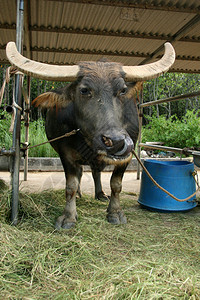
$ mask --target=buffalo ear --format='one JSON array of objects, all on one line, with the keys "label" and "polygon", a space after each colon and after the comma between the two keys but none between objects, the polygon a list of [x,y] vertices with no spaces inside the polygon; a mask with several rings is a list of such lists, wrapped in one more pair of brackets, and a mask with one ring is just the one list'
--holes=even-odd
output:
[{"label": "buffalo ear", "polygon": [[51,92],[47,92],[40,95],[32,101],[32,103],[35,107],[48,108],[58,107],[59,108],[65,107],[68,105],[69,101],[66,96],[65,94],[62,94],[50,91]]},{"label": "buffalo ear", "polygon": [[54,108],[52,107],[60,108],[64,108],[72,101],[74,101],[76,87],[77,83],[75,82],[68,84],[64,87],[56,90],[52,90],[48,92],[44,93],[40,95],[32,101],[32,103],[35,107],[48,108]]}]

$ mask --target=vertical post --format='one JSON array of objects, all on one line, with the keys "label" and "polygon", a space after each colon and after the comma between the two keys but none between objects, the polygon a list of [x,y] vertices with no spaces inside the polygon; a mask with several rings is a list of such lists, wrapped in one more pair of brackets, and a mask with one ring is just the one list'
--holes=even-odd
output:
[{"label": "vertical post", "polygon": [[[27,76],[27,100],[25,96],[25,100],[26,104],[25,119],[25,144],[28,145],[29,137],[29,123],[30,105],[30,97],[31,77],[29,76]],[[24,170],[24,181],[27,181],[28,167],[28,148],[25,152]]]},{"label": "vertical post", "polygon": [[[142,90],[140,94],[139,109],[139,129],[138,144],[138,154],[137,152],[139,159],[141,155],[141,147],[139,145],[141,142],[142,125],[143,115],[143,108],[141,107],[140,106],[143,102],[143,87]],[[141,179],[140,178],[140,165],[137,161],[137,180]]]},{"label": "vertical post", "polygon": [[[12,205],[11,220],[13,225],[16,225],[18,220],[19,193],[19,181],[20,159],[20,137],[21,117],[21,113],[20,109],[22,100],[21,99],[22,76],[18,74],[15,77],[15,84],[14,89],[16,108],[15,106],[16,111],[16,115],[14,124],[13,137],[13,146],[14,153],[11,173],[12,175]],[[24,4],[24,0],[17,0],[17,10],[16,41],[17,49],[21,54],[23,50],[23,24]]]}]

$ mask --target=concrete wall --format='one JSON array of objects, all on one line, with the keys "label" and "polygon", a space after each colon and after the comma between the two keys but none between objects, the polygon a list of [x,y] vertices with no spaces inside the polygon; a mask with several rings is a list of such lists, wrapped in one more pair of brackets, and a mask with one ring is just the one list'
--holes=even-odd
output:
[{"label": "concrete wall", "polygon": [[[29,171],[63,171],[63,168],[61,163],[60,158],[46,158],[43,157],[39,158],[29,158],[28,161],[29,167]],[[136,171],[137,169],[137,162],[135,158],[134,158],[129,165],[127,169],[127,170],[132,171]],[[112,171],[114,167],[112,165],[105,167],[104,171]],[[156,160],[176,160],[178,159],[171,158],[163,159],[165,158],[156,158]],[[85,171],[89,171],[91,170],[89,166],[83,166],[83,170]],[[24,161],[22,158],[21,163],[21,168],[19,169],[23,170]],[[191,158],[187,158],[183,160],[191,161]],[[142,161],[144,160],[143,158]]]},{"label": "concrete wall", "polygon": [[[60,158],[50,158],[42,157],[38,158],[34,157],[30,157],[28,160],[28,170],[31,171],[63,171],[63,168],[61,163]],[[9,171],[10,161],[10,157],[2,156],[0,156],[0,171]],[[127,169],[127,170],[132,171],[136,171],[137,169],[137,162],[135,158],[133,158]],[[104,171],[112,171],[114,167],[112,165],[105,167]],[[157,161],[158,160],[178,160],[175,158],[165,158],[156,158]],[[21,159],[20,168],[21,172],[24,168],[24,159]],[[91,170],[89,166],[83,166],[83,170],[85,171],[89,171]],[[192,161],[192,159],[190,158],[186,158],[183,160]],[[156,159],[155,158],[151,158],[154,159]],[[142,161],[144,160],[143,158]]]}]

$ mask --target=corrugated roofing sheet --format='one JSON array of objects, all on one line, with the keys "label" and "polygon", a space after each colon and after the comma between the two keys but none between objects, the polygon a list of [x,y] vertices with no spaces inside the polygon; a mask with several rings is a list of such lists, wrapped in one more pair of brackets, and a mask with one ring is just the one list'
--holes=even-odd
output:
[{"label": "corrugated roofing sheet", "polygon": [[[167,41],[171,41],[175,48],[177,55],[177,59],[172,71],[195,72],[200,73],[200,5],[199,0],[185,0],[149,1],[145,0],[131,1],[120,0],[116,1],[108,0],[81,0],[77,1],[65,0],[25,0],[25,15],[28,16],[25,28],[28,28],[24,41],[24,55],[27,55],[29,49],[32,59],[45,62],[57,64],[73,64],[85,60],[97,60],[104,56],[108,57],[108,59],[130,65],[142,64],[144,60],[153,61],[163,53],[157,51]],[[16,13],[16,0],[0,0],[0,59],[1,63],[7,62],[5,51],[6,43],[15,39]],[[30,49],[26,48],[30,45]]]}]

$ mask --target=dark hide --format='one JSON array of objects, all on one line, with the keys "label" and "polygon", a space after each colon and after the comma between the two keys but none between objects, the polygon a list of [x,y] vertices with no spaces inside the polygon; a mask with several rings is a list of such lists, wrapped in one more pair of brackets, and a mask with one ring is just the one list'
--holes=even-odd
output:
[{"label": "dark hide", "polygon": [[55,141],[52,145],[59,155],[63,165],[66,177],[66,204],[63,215],[59,217],[56,223],[56,228],[69,228],[74,226],[77,218],[76,207],[76,195],[79,190],[79,186],[82,174],[82,164],[89,164],[91,167],[95,185],[95,197],[99,199],[106,198],[102,190],[100,177],[100,173],[108,163],[115,166],[111,179],[111,196],[107,211],[107,217],[109,222],[115,224],[126,223],[126,218],[120,207],[119,195],[122,187],[122,178],[128,164],[132,157],[131,151],[135,146],[138,134],[138,117],[136,103],[137,91],[141,85],[140,83],[125,83],[123,73],[120,64],[104,62],[100,62],[94,63],[81,63],[79,75],[76,81],[59,90],[51,91],[40,96],[34,101],[36,106],[47,107],[46,131],[48,140],[62,135],[75,129],[81,130],[75,135]]}]

